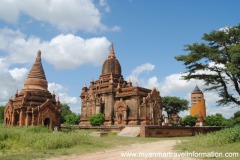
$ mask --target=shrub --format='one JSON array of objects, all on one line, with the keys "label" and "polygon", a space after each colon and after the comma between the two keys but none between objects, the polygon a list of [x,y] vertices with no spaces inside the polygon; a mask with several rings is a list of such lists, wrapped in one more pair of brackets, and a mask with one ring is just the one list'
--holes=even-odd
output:
[{"label": "shrub", "polygon": [[77,115],[74,113],[70,114],[69,114],[65,116],[66,124],[74,125],[75,124],[79,124],[80,120],[80,115]]},{"label": "shrub", "polygon": [[207,116],[206,119],[206,125],[209,126],[223,126],[227,125],[227,119],[226,119],[221,115],[223,114],[216,113],[218,114]]},{"label": "shrub", "polygon": [[96,114],[91,116],[90,118],[90,122],[92,126],[100,126],[102,123],[103,125],[103,123],[105,120],[104,115],[100,113],[101,114]]},{"label": "shrub", "polygon": [[84,132],[79,130],[77,130],[66,132],[54,132],[49,129],[45,127],[40,126],[18,127],[8,127],[1,125],[0,126],[0,154],[3,153],[15,153],[24,151],[43,150],[64,148],[68,148],[72,147],[76,145],[90,145],[95,144],[98,142]]},{"label": "shrub", "polygon": [[185,126],[189,125],[190,126],[195,126],[197,118],[197,114],[196,116],[192,116],[191,115],[184,117],[181,122],[182,125]]},{"label": "shrub", "polygon": [[181,145],[186,147],[191,150],[192,149],[197,146],[200,147],[206,148],[207,147],[215,147],[225,145],[230,143],[239,142],[240,142],[240,126],[236,126],[232,128],[226,128],[222,130],[214,132],[209,133],[205,135],[206,134],[202,134],[196,135],[194,139],[190,141],[186,141],[181,144]]}]

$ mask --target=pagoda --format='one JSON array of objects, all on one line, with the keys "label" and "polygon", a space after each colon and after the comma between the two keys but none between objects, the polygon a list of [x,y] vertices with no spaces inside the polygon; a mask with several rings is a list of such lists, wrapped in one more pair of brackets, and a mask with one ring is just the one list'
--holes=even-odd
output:
[{"label": "pagoda", "polygon": [[4,112],[4,124],[11,126],[29,126],[42,125],[50,127],[52,129],[55,127],[60,127],[60,120],[61,114],[59,97],[57,101],[54,93],[51,94],[48,90],[48,84],[41,61],[41,52],[38,50],[36,59],[24,83],[24,87],[20,92],[16,91],[14,98],[9,99]]}]

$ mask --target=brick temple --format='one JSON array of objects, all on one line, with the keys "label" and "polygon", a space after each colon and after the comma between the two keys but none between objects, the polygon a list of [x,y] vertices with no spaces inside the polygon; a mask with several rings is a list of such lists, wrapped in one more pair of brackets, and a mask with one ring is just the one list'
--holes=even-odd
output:
[{"label": "brick temple", "polygon": [[131,81],[125,81],[121,73],[121,66],[115,55],[114,48],[112,44],[108,57],[103,64],[102,68],[102,72],[98,80],[94,81],[91,81],[89,87],[85,85],[82,89],[82,92],[80,96],[82,102],[81,113],[81,120],[80,125],[90,125],[89,118],[90,116],[95,114],[100,113],[104,114],[105,118],[104,125],[160,125],[162,117],[162,105],[161,101],[160,92],[155,88],[152,90],[146,88],[140,87],[136,84],[136,86],[133,86]]},{"label": "brick temple", "polygon": [[48,90],[48,85],[44,71],[41,61],[41,53],[42,52],[38,51],[35,63],[33,65],[25,81],[23,89],[19,92],[17,91],[13,99],[9,99],[4,112],[4,124],[6,125],[29,126],[42,125],[49,126],[52,130],[55,126],[60,127],[60,118],[61,116],[60,103],[59,99],[56,101],[54,92],[52,95]]}]

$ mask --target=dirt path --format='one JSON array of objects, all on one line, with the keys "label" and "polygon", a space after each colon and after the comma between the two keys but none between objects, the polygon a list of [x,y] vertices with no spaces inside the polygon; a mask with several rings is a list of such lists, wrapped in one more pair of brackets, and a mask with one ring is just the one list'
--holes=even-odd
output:
[{"label": "dirt path", "polygon": [[[84,155],[75,155],[56,158],[52,158],[49,160],[101,160],[144,160],[148,159],[151,160],[158,160],[162,159],[167,160],[195,160],[197,159],[186,157],[173,157],[177,152],[173,150],[173,146],[177,144],[178,140],[164,140],[162,141],[155,142],[140,144],[134,144],[130,146],[123,146],[113,149],[102,151],[103,152],[92,153]],[[165,158],[161,157],[160,158],[160,154],[169,154],[173,155]]]}]

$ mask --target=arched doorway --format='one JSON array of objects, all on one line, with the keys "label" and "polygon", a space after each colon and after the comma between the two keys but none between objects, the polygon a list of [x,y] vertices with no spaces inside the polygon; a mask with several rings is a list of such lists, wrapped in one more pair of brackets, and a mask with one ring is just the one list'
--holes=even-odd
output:
[{"label": "arched doorway", "polygon": [[8,123],[8,118],[5,119],[5,124],[8,125],[9,121]]},{"label": "arched doorway", "polygon": [[50,125],[50,119],[49,118],[45,118],[44,121],[44,126],[49,127]]},{"label": "arched doorway", "polygon": [[101,104],[100,109],[100,113],[104,114],[105,116],[105,108],[104,104]]},{"label": "arched doorway", "polygon": [[118,124],[122,124],[123,118],[123,117],[122,113],[118,113]]},{"label": "arched doorway", "polygon": [[13,125],[19,125],[19,115],[20,114],[16,113],[14,115],[14,121]]}]

